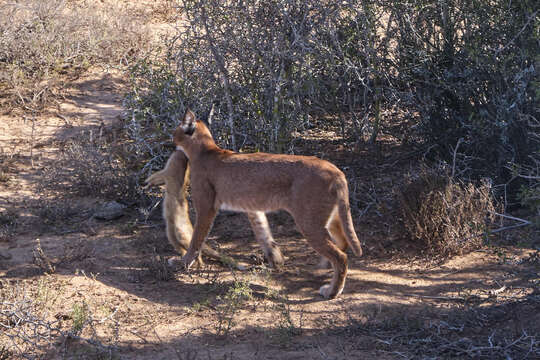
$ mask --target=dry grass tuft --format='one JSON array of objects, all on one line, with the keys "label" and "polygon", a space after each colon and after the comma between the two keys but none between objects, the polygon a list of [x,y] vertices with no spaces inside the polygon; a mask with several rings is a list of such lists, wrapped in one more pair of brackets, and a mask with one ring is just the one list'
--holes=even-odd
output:
[{"label": "dry grass tuft", "polygon": [[[75,196],[98,196],[105,199],[131,201],[137,197],[136,180],[121,155],[117,152],[118,147],[103,136],[96,139],[82,135],[79,139],[70,140],[64,147],[59,160],[46,169],[43,176],[41,193],[60,194]],[[69,179],[69,181],[62,181],[58,179]]]},{"label": "dry grass tuft", "polygon": [[0,146],[0,185],[7,187],[9,186],[12,179],[12,174],[15,174],[17,171],[15,165],[16,161],[16,157],[14,154],[10,154],[4,153],[4,151]]},{"label": "dry grass tuft", "polygon": [[116,318],[119,308],[111,304],[105,303],[98,303],[86,299],[73,303],[70,311],[56,312],[59,296],[64,290],[64,285],[55,281],[53,277],[45,277],[37,281],[11,282],[0,280],[0,344],[0,359],[8,359],[81,358],[81,350],[84,349],[85,359],[109,359],[116,358],[114,352],[117,346],[119,322]]},{"label": "dry grass tuft", "polygon": [[156,254],[150,257],[149,261],[143,263],[143,265],[147,268],[147,272],[150,277],[159,281],[169,281],[175,278],[174,271],[168,263],[166,258],[162,256]]},{"label": "dry grass tuft", "polygon": [[7,242],[11,240],[15,233],[18,222],[19,215],[14,208],[8,208],[4,210],[0,210],[0,242]]},{"label": "dry grass tuft", "polygon": [[447,255],[462,254],[478,248],[482,245],[483,239],[482,235],[487,233],[487,220],[493,216],[495,209],[488,182],[484,181],[477,185],[470,183],[463,183],[425,169],[418,178],[409,181],[403,188],[398,195],[402,212],[404,224],[412,239],[421,241],[432,254]]},{"label": "dry grass tuft", "polygon": [[44,273],[48,274],[52,274],[56,272],[56,268],[57,262],[53,259],[46,255],[41,246],[40,240],[37,238],[37,244],[33,251],[33,260],[34,264],[38,266]]}]

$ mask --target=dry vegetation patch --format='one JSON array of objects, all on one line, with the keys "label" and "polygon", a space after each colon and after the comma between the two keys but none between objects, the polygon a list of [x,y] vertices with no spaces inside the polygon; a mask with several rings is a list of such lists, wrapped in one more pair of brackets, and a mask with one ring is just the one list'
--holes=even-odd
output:
[{"label": "dry vegetation patch", "polygon": [[493,219],[495,208],[491,193],[491,188],[488,182],[484,181],[479,184],[465,183],[444,175],[438,174],[433,171],[424,170],[418,178],[410,180],[399,193],[399,197],[405,226],[412,239],[419,240],[431,253],[446,256],[465,253],[478,248],[483,244],[484,237],[488,235],[488,219]]},{"label": "dry vegetation patch", "polygon": [[8,208],[4,210],[0,210],[0,242],[8,242],[13,236],[15,232],[17,225],[19,214],[12,208]]},{"label": "dry vegetation patch", "polygon": [[78,1],[52,0],[26,0],[16,2],[0,1],[0,90],[3,99],[1,104],[5,111],[15,107],[27,110],[37,110],[61,93],[62,84],[70,78],[77,77],[95,63],[114,65],[126,64],[136,54],[145,50],[149,37],[144,25],[130,13],[122,2],[104,4],[86,0]]},{"label": "dry vegetation patch", "polygon": [[100,132],[93,138],[92,133],[82,132],[79,137],[69,140],[63,147],[58,160],[46,167],[43,176],[41,186],[41,193],[52,192],[66,196],[94,196],[107,199],[134,199],[138,191],[135,185],[137,179],[128,168],[127,159],[122,156],[121,145],[112,142],[106,135],[100,136]]},{"label": "dry vegetation patch", "polygon": [[33,281],[0,281],[0,288],[0,358],[4,359],[15,358],[33,359],[38,358],[50,358],[61,353],[77,357],[90,358],[110,358],[118,337],[118,322],[115,318],[119,309],[106,301],[76,296],[70,292],[67,282],[47,275]]}]

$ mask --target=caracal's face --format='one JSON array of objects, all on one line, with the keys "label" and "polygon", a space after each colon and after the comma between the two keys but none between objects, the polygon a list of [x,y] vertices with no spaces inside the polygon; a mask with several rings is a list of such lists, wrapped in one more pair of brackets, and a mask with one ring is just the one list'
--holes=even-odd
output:
[{"label": "caracal's face", "polygon": [[[175,129],[175,130],[173,134],[173,139],[174,145],[178,148],[179,147],[183,147],[184,144],[185,146],[186,141],[188,141],[190,137],[186,132],[182,126],[182,124]],[[179,149],[179,150],[183,150],[181,149]]]},{"label": "caracal's face", "polygon": [[184,118],[174,132],[173,137],[173,141],[178,150],[184,151],[187,142],[191,140],[197,127],[197,122],[195,117],[193,113],[188,110]]}]

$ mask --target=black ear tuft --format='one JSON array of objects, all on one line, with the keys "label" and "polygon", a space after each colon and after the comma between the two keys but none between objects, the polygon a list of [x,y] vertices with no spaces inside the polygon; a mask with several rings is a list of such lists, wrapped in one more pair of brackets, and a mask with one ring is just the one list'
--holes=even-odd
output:
[{"label": "black ear tuft", "polygon": [[189,108],[187,109],[182,122],[183,125],[186,125],[190,123],[195,123],[196,121],[196,117],[194,113]]},{"label": "black ear tuft", "polygon": [[196,128],[196,117],[194,113],[189,109],[187,109],[183,119],[181,123],[181,126],[185,134],[191,136],[194,132]]}]

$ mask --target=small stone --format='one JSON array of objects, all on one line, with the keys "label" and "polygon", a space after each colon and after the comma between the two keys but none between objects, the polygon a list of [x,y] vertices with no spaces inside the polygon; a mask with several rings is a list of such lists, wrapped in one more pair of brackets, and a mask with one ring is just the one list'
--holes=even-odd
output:
[{"label": "small stone", "polygon": [[0,250],[0,259],[3,259],[8,260],[12,258],[12,255],[7,252],[6,252],[2,250]]},{"label": "small stone", "polygon": [[123,216],[125,213],[126,206],[115,201],[111,201],[106,203],[99,208],[95,211],[94,216],[96,219],[105,220],[113,220]]}]

